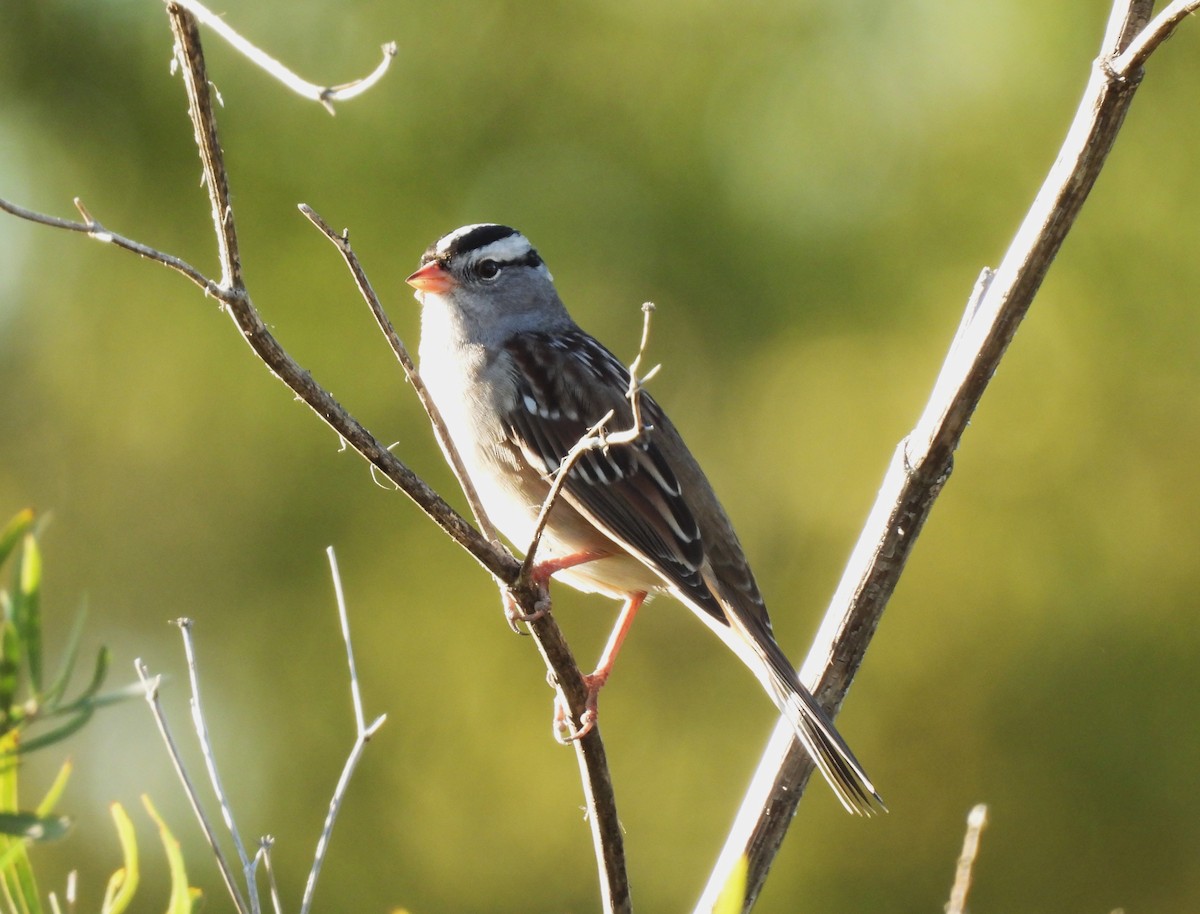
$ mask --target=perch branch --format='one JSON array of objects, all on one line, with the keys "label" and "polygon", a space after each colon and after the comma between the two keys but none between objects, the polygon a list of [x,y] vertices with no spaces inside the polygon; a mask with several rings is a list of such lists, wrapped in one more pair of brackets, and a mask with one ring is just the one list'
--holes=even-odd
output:
[{"label": "perch branch", "polygon": [[[560,703],[569,709],[573,719],[580,720],[586,709],[587,691],[578,665],[561,630],[548,613],[537,611],[543,598],[537,585],[522,573],[522,567],[500,543],[499,535],[489,520],[433,401],[429,396],[406,348],[394,330],[349,242],[348,233],[337,234],[312,208],[301,204],[301,212],[339,249],[358,287],[427,412],[443,450],[491,547],[507,564],[502,573],[483,562],[507,592],[521,605],[540,654],[548,669]],[[605,911],[622,912],[630,909],[622,833],[604,746],[594,728],[585,738],[574,742],[593,836]],[[358,450],[353,439],[346,439]]]},{"label": "perch branch", "polygon": [[[931,396],[913,432],[898,446],[874,506],[799,676],[832,716],[840,707],[918,535],[952,467],[952,458],[969,420],[1096,179],[1113,144],[1141,78],[1140,64],[1184,13],[1165,21],[1144,44],[1146,53],[1121,61],[1149,20],[1153,0],[1118,0],[1110,18],[1101,50],[1060,153],[995,274],[981,277]],[[696,911],[709,913],[741,857],[749,860],[743,911],[751,909],[789,825],[812,770],[811,760],[797,745],[789,725],[783,720],[775,729]],[[1115,72],[1115,62],[1126,68]]]},{"label": "perch branch", "polygon": [[[289,356],[262,321],[245,288],[225,166],[219,139],[196,18],[179,2],[167,2],[167,11],[176,43],[176,56],[183,70],[191,117],[212,213],[222,275],[217,282],[179,259],[108,231],[85,212],[85,223],[76,223],[33,212],[0,199],[0,208],[23,219],[86,234],[103,242],[112,243],[178,271],[220,302],[258,358],[347,443],[415,502],[418,507],[497,579],[509,587],[520,605],[532,613],[539,597],[536,586],[518,580],[520,565],[505,549],[487,539],[373,436]],[[622,837],[604,748],[597,728],[575,744],[594,834],[599,834],[597,859],[605,911],[622,912],[630,910]],[[538,649],[559,691],[559,697],[577,718],[585,709],[587,692],[577,663],[558,625],[547,615],[529,625]]]}]

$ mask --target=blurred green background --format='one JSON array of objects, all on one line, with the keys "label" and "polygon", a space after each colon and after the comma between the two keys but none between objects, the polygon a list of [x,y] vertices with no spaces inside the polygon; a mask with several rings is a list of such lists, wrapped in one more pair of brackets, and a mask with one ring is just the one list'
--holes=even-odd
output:
[{"label": "blurred green background", "polygon": [[[453,488],[420,413],[334,251],[295,211],[305,201],[351,236],[400,331],[415,347],[418,311],[403,281],[430,240],[467,221],[507,221],[530,235],[579,321],[626,358],[635,351],[643,299],[659,304],[651,356],[665,365],[653,388],[700,456],[741,532],[788,652],[801,659],[897,442],[916,421],[979,268],[997,263],[1058,148],[1099,45],[1108,5],[1084,0],[811,4],[768,0],[383,3],[265,1],[222,8],[231,24],[317,83],[350,80],[374,67],[382,41],[397,39],[400,55],[384,83],[331,116],[276,85],[210,35],[207,43],[252,295],[284,345],[357,416],[444,493]],[[508,634],[492,583],[402,497],[374,485],[364,465],[259,365],[214,304],[169,272],[83,238],[0,217],[0,516],[30,505],[53,516],[44,540],[51,644],[86,602],[90,637],[114,648],[117,679],[131,678],[135,656],[168,675],[168,707],[186,732],[185,667],[171,616],[194,616],[210,723],[244,835],[274,834],[276,872],[294,911],[330,793],[353,733],[325,546],[339,550],[368,712],[389,714],[351,789],[317,897],[319,910],[450,912],[595,911],[595,876],[573,755],[550,740],[551,698],[531,642]],[[1176,911],[1200,909],[1198,548],[1200,544],[1200,314],[1198,28],[1189,22],[1153,61],[1109,164],[984,401],[839,722],[892,809],[871,822],[846,817],[824,786],[813,786],[764,892],[758,911],[932,911],[946,901],[967,810],[981,800],[992,809],[972,897],[974,911]],[[70,218],[76,194],[105,225],[216,272],[211,229],[164,12],[151,0],[4,0],[0,5],[0,196]],[[685,911],[697,896],[774,719],[770,704],[735,659],[673,602],[643,613],[603,700],[603,719],[640,911]],[[149,791],[176,831],[214,911],[228,907],[144,706],[130,702],[26,767],[31,792],[67,751],[78,766],[64,806],[78,818],[71,837],[37,856],[46,875],[80,867],[85,910],[119,860],[106,803]],[[616,606],[560,590],[555,610],[581,658],[598,654]],[[149,882],[142,910],[161,907]],[[140,821],[152,867],[153,830]]]}]

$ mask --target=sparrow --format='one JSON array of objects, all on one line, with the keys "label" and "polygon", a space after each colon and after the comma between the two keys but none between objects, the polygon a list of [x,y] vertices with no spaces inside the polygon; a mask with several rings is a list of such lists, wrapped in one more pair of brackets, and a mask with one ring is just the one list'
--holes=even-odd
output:
[{"label": "sparrow", "polygon": [[734,528],[695,457],[657,402],[643,390],[630,394],[630,371],[617,357],[573,321],[559,297],[544,261],[523,234],[503,224],[474,224],[458,228],[429,245],[408,282],[422,306],[418,369],[490,519],[517,548],[528,547],[554,478],[571,449],[607,416],[602,434],[635,428],[634,397],[640,412],[639,433],[629,442],[585,449],[572,464],[546,522],[533,573],[542,582],[552,575],[572,587],[622,600],[622,610],[596,671],[588,677],[590,726],[595,719],[596,699],[637,610],[648,597],[666,591],[692,610],[754,673],[844,807],[854,814],[871,814],[883,802],[854,755],[774,639],[767,609]]}]

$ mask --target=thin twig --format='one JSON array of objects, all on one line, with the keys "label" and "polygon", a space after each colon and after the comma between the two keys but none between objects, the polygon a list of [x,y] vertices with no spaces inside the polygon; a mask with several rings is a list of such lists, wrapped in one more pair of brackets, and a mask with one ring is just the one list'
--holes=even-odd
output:
[{"label": "thin twig", "polygon": [[335,599],[338,609],[340,627],[345,649],[349,672],[351,695],[357,733],[362,733],[365,728],[365,718],[362,705],[361,693],[352,644],[344,591],[335,552],[332,546],[328,546],[326,552],[335,592]]},{"label": "thin twig", "polygon": [[102,243],[110,244],[161,264],[185,276],[209,295],[218,296],[220,286],[185,261],[106,229],[88,213],[79,197],[75,197],[74,204],[84,218],[85,222],[75,222],[30,210],[0,197],[0,209],[25,220],[64,230],[85,234]]},{"label": "thin twig", "polygon": [[320,103],[331,115],[336,113],[332,102],[350,99],[370,89],[384,76],[397,52],[397,45],[393,41],[382,45],[383,59],[373,72],[367,76],[351,82],[333,86],[319,86],[304,79],[240,35],[222,19],[195,0],[174,0],[190,12],[203,24],[209,27],[241,54],[288,88],[303,97]]},{"label": "thin twig", "polygon": [[274,914],[282,914],[282,904],[273,867],[271,853],[275,838],[269,835],[264,835],[260,840],[260,847],[257,855],[261,860],[265,872],[267,876],[272,905]]},{"label": "thin twig", "polygon": [[306,914],[310,911],[316,886],[324,861],[337,817],[350,781],[367,743],[386,720],[386,715],[380,715],[366,726],[363,713],[360,687],[354,657],[346,604],[336,557],[332,546],[326,549],[334,585],[336,602],[349,671],[350,687],[356,725],[356,738],[333,793],[306,884],[300,914]]},{"label": "thin twig", "polygon": [[946,914],[963,914],[972,879],[973,867],[978,854],[982,832],[987,823],[987,805],[978,804],[969,812],[962,850],[957,863],[955,877],[949,900],[945,908]]},{"label": "thin twig", "polygon": [[145,697],[165,745],[170,759],[203,833],[216,860],[224,882],[239,914],[250,914],[250,910],[237,882],[233,871],[216,836],[216,832],[202,806],[198,791],[186,769],[176,743],[172,735],[159,699],[160,676],[150,676],[146,664],[139,658],[134,661],[135,670],[145,689]]},{"label": "thin twig", "polygon": [[484,536],[498,546],[501,542],[499,533],[488,517],[472,481],[450,436],[439,410],[429,394],[405,345],[395,330],[357,257],[350,244],[348,230],[338,233],[307,204],[300,204],[299,209],[341,253],[363,298],[364,298],[431,422],[436,437],[462,489],[477,525]]},{"label": "thin twig", "polygon": [[[1061,151],[995,275],[981,277],[935,388],[915,429],[897,448],[873,508],[799,676],[832,716],[839,709],[924,523],[951,470],[953,454],[987,386],[1096,179],[1119,130],[1139,82],[1136,71],[1118,77],[1112,66],[1149,18],[1153,0],[1118,0],[1110,19],[1101,52]],[[752,908],[814,767],[785,720],[774,731],[695,912],[710,912],[739,859],[749,860],[743,911]]]},{"label": "thin twig", "polygon": [[629,367],[629,382],[626,395],[631,407],[632,426],[624,431],[610,433],[605,431],[605,427],[615,414],[611,409],[588,429],[568,452],[552,475],[551,487],[541,506],[532,538],[521,566],[521,579],[528,579],[534,566],[536,554],[552,509],[560,495],[571,470],[582,455],[592,450],[605,449],[611,446],[632,444],[645,433],[641,409],[641,391],[644,385],[660,371],[662,364],[656,365],[640,378],[638,372],[648,346],[651,318],[656,306],[647,301],[642,307],[644,318],[639,350]]},{"label": "thin twig", "polygon": [[551,476],[551,486],[542,504],[535,524],[535,528],[521,565],[521,579],[529,578],[535,563],[536,555],[552,509],[556,503],[567,481],[570,472],[582,455],[590,451],[604,446],[601,442],[606,441],[607,437],[603,432],[604,426],[614,417],[614,410],[609,410],[573,445]]},{"label": "thin twig", "polygon": [[516,560],[490,543],[408,467],[396,458],[286,353],[268,329],[245,292],[237,250],[237,235],[229,204],[228,179],[220,146],[216,138],[215,118],[206,76],[204,60],[197,24],[187,10],[169,2],[168,11],[180,51],[192,119],[205,177],[223,274],[221,299],[242,335],[265,365],[324,420],[338,435],[391,480],[493,575],[507,582],[515,581],[519,566]]},{"label": "thin twig", "polygon": [[1116,76],[1127,78],[1141,69],[1149,57],[1163,42],[1167,40],[1182,21],[1200,8],[1200,0],[1175,0],[1170,3],[1144,28],[1133,38],[1123,52],[1111,59],[1109,66]]},{"label": "thin twig", "polygon": [[254,859],[249,856],[235,823],[232,808],[220,777],[215,757],[215,753],[204,716],[200,695],[198,668],[196,661],[192,632],[193,620],[181,617],[174,622],[180,630],[183,641],[191,694],[189,703],[194,727],[211,785],[218,802],[224,824],[231,835],[242,869],[247,888],[247,895],[252,911],[256,914],[260,909]]}]

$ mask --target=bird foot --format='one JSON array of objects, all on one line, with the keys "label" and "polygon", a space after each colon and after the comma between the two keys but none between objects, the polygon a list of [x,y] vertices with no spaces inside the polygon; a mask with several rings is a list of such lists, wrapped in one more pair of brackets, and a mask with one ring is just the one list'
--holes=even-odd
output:
[{"label": "bird foot", "polygon": [[598,671],[582,677],[587,691],[584,711],[580,718],[580,724],[578,728],[572,726],[569,712],[560,699],[556,699],[554,721],[553,727],[555,739],[564,745],[580,740],[593,730],[598,720],[598,696],[608,677],[607,671]]},{"label": "bird foot", "polygon": [[515,634],[527,634],[519,628],[521,623],[528,624],[539,620],[546,616],[551,607],[551,603],[548,592],[543,589],[539,595],[533,612],[524,612],[510,590],[504,586],[502,590],[502,601],[506,620]]}]

